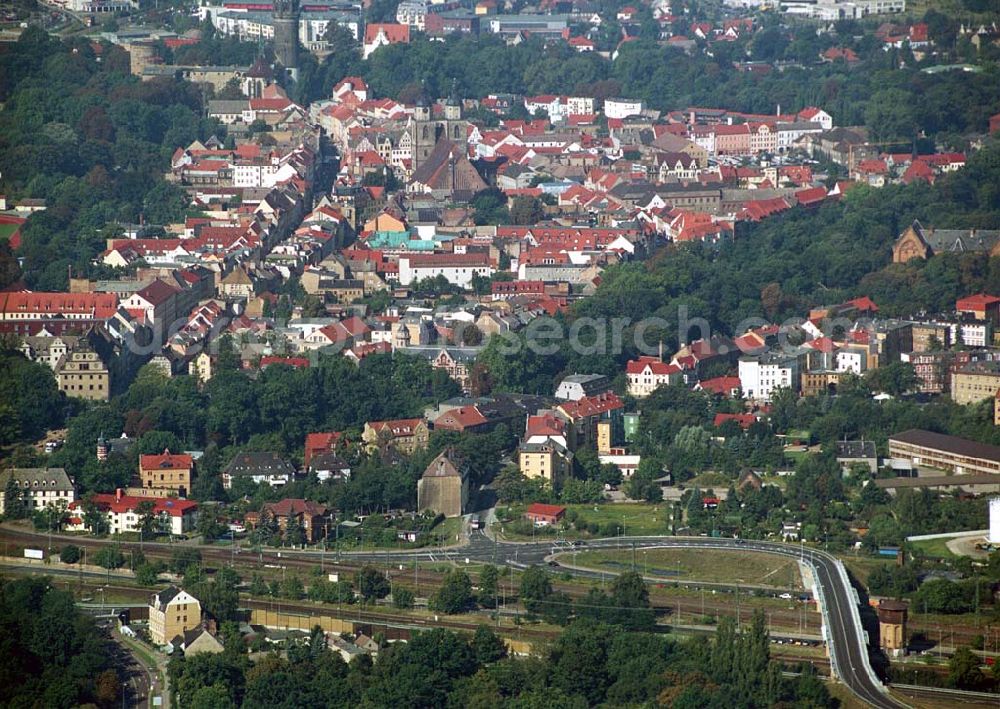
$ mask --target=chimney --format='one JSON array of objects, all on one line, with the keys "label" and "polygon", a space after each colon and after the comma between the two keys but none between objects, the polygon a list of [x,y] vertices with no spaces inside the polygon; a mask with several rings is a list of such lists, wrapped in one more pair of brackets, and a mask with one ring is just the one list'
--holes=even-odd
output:
[{"label": "chimney", "polygon": [[120,502],[122,497],[122,489],[120,488],[116,488],[115,495],[116,502]]}]

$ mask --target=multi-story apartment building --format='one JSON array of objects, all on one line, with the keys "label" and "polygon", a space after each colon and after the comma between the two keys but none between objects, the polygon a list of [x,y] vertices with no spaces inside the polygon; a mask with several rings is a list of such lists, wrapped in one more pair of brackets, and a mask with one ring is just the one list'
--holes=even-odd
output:
[{"label": "multi-story apartment building", "polygon": [[765,402],[770,401],[775,390],[782,388],[799,391],[801,383],[800,378],[802,363],[799,356],[776,352],[750,357],[744,357],[739,360],[738,369],[741,387],[745,398]]},{"label": "multi-story apartment building", "polygon": [[173,585],[151,596],[148,608],[149,616],[149,631],[152,642],[159,647],[165,645],[178,636],[183,636],[184,632],[199,627],[201,620],[201,605],[197,598]]},{"label": "multi-story apartment building", "polygon": [[955,369],[951,378],[951,392],[953,400],[957,403],[964,405],[994,398],[1000,388],[1000,362],[977,362]]}]

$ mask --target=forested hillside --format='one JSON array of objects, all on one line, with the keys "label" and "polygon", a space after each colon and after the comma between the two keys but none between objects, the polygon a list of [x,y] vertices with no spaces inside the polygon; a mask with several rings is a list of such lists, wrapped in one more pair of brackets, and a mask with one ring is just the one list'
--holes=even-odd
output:
[{"label": "forested hillside", "polygon": [[46,577],[0,580],[0,657],[0,705],[7,707],[31,707],[64,708],[97,704],[102,707],[117,707],[122,699],[118,677],[110,665],[107,646],[95,627],[92,619],[81,614],[75,608],[72,594],[53,588]]},{"label": "forested hillside", "polygon": [[90,261],[105,247],[105,225],[113,221],[163,223],[181,218],[188,203],[182,190],[166,183],[162,176],[176,147],[216,133],[217,122],[202,118],[202,95],[192,83],[168,78],[144,82],[129,74],[129,59],[124,49],[105,43],[94,46],[84,38],[62,41],[37,28],[28,28],[17,42],[0,48],[0,100],[5,103],[0,115],[0,166],[8,198],[27,197],[46,199],[48,209],[31,216],[22,229],[24,272],[28,285],[39,290],[65,290],[69,265],[81,272],[91,268]]}]

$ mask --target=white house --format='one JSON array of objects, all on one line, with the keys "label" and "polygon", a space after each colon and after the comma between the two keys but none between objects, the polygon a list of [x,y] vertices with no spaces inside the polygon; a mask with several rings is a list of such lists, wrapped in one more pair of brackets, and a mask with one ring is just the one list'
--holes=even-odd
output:
[{"label": "white house", "polygon": [[683,383],[683,371],[676,365],[663,362],[660,358],[651,356],[641,356],[636,360],[629,361],[626,366],[627,386],[628,395],[638,398],[646,397],[653,393],[658,387]]},{"label": "white house", "polygon": [[800,375],[801,369],[799,360],[796,356],[779,353],[768,353],[763,355],[752,357],[744,357],[739,360],[738,369],[741,388],[745,398],[765,402],[770,401],[774,391],[779,388],[786,388],[798,391],[800,384]]},{"label": "white house", "polygon": [[11,480],[19,490],[28,512],[48,507],[68,506],[75,501],[75,489],[63,468],[11,468],[0,473],[0,515],[6,510],[6,486]]},{"label": "white house", "polygon": [[[126,495],[120,489],[112,494],[93,494],[90,499],[107,516],[108,530],[112,535],[124,532],[138,532],[142,522],[142,516],[138,511],[139,504],[150,502],[153,506],[152,512],[159,530],[174,535],[186,534],[194,530],[197,522],[198,506],[197,502],[172,498],[157,498]],[[66,531],[84,531],[86,527],[82,502],[76,501],[70,505],[70,520],[66,527]]]},{"label": "white house", "polygon": [[489,278],[495,271],[487,253],[455,254],[443,253],[441,254],[418,254],[401,256],[399,260],[399,283],[405,287],[417,281],[444,275],[449,283],[467,289],[471,288],[473,276]]},{"label": "white house", "polygon": [[607,118],[612,119],[623,119],[635,115],[641,114],[643,107],[642,101],[637,99],[615,98],[607,98],[604,103],[604,113]]},{"label": "white house", "polygon": [[838,372],[849,372],[860,375],[867,370],[868,355],[866,349],[859,347],[845,347],[836,352],[836,368]]},{"label": "white house", "polygon": [[558,386],[555,393],[555,398],[564,401],[577,401],[581,399],[610,389],[610,383],[605,376],[597,374],[573,374],[565,377]]}]

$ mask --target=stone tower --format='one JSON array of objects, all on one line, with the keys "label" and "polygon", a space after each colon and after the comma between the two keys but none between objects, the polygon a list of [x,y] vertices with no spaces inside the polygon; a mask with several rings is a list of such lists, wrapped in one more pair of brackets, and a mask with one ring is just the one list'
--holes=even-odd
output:
[{"label": "stone tower", "polygon": [[422,92],[416,103],[413,119],[410,124],[412,160],[412,170],[415,171],[429,156],[440,139],[446,138],[459,145],[466,145],[468,122],[462,119],[462,103],[457,92],[457,87],[453,86],[452,92],[445,105],[443,119],[434,119],[432,103],[426,93]]},{"label": "stone tower", "polygon": [[294,82],[298,76],[298,58],[299,22],[300,12],[298,0],[275,0],[273,17],[274,29],[274,50],[276,59]]}]

